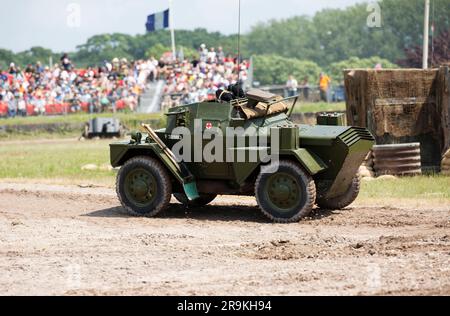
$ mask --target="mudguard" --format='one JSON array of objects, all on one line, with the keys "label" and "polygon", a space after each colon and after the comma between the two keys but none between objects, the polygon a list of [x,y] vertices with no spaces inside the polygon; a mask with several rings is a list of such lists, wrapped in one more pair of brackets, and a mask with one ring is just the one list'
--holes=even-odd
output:
[{"label": "mudguard", "polygon": [[309,174],[313,176],[327,169],[328,167],[319,157],[312,152],[307,149],[301,148],[294,150],[280,151],[280,156],[283,157],[289,156],[287,157],[295,158],[305,169]]},{"label": "mudguard", "polygon": [[123,166],[127,160],[137,156],[147,156],[152,157],[162,162],[167,169],[174,177],[181,184],[183,184],[183,178],[179,169],[169,158],[156,143],[143,143],[138,145],[123,142],[125,143],[116,143],[110,145],[111,153],[111,165],[115,168]]}]

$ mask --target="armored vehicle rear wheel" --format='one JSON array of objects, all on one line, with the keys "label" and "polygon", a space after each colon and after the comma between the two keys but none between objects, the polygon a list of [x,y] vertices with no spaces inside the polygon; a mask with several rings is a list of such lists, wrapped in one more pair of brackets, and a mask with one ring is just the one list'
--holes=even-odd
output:
[{"label": "armored vehicle rear wheel", "polygon": [[172,186],[170,178],[165,168],[157,160],[146,157],[137,157],[128,161],[120,170],[117,177],[116,190],[120,201],[123,207],[132,215],[153,217],[167,208],[170,202],[172,191]]},{"label": "armored vehicle rear wheel", "polygon": [[213,201],[218,196],[215,194],[200,194],[199,198],[193,201],[190,201],[184,193],[175,193],[174,196],[178,202],[179,201],[182,204],[187,206],[196,207],[202,207],[207,205]]},{"label": "armored vehicle rear wheel", "polygon": [[329,199],[321,198],[317,200],[317,204],[320,208],[324,209],[333,210],[340,210],[345,208],[353,203],[359,195],[361,183],[361,178],[359,174],[354,178],[350,187],[343,195],[335,198]]},{"label": "armored vehicle rear wheel", "polygon": [[280,161],[278,171],[272,174],[268,173],[262,173],[258,176],[255,187],[255,192],[258,203],[263,213],[271,220],[278,223],[288,223],[297,222],[311,213],[316,199],[316,189],[314,181],[298,164],[290,161]]}]

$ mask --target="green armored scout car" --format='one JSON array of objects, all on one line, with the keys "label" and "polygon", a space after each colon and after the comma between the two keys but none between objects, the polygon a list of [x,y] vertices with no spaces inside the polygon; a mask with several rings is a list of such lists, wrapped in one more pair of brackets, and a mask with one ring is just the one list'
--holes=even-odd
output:
[{"label": "green armored scout car", "polygon": [[121,167],[117,177],[117,194],[124,208],[134,215],[155,216],[168,207],[172,195],[180,202],[190,207],[199,207],[207,205],[220,195],[255,196],[262,211],[270,220],[280,223],[297,222],[310,214],[315,205],[325,209],[342,209],[353,203],[359,194],[360,186],[359,168],[375,142],[373,136],[364,128],[342,126],[343,122],[341,115],[324,115],[319,117],[317,126],[296,125],[289,119],[297,101],[297,97],[287,99],[258,90],[251,90],[245,95],[235,95],[226,91],[219,91],[215,101],[198,103],[172,108],[167,114],[167,125],[165,129],[154,131],[147,125],[142,125],[147,133],[133,132],[132,140],[111,145],[111,162],[113,167]]}]

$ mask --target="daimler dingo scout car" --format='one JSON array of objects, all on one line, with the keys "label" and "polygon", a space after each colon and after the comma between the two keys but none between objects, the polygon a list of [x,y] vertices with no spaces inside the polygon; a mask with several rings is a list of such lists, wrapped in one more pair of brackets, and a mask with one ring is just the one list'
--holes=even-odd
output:
[{"label": "daimler dingo scout car", "polygon": [[[355,201],[360,189],[359,167],[374,144],[374,138],[366,129],[342,126],[338,115],[320,117],[318,126],[296,125],[289,118],[298,98],[286,99],[257,90],[253,90],[244,95],[220,90],[215,101],[198,103],[174,108],[167,113],[167,127],[154,132],[149,126],[143,125],[148,134],[134,133],[130,142],[111,144],[111,162],[114,167],[121,167],[117,179],[117,194],[124,208],[134,215],[154,216],[168,207],[172,195],[183,204],[194,207],[204,206],[211,202],[219,195],[255,196],[262,211],[272,221],[282,223],[296,222],[309,215],[315,205],[327,209],[343,209]],[[216,160],[206,159],[203,154],[213,147],[212,142],[219,145],[211,151]],[[189,148],[179,149],[180,142],[185,142]],[[267,155],[254,155],[265,150]],[[209,137],[201,137],[209,133]]]}]

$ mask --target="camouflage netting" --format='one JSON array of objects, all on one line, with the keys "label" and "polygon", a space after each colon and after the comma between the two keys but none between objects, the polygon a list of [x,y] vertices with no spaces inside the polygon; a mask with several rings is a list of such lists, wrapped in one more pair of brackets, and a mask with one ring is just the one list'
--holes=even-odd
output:
[{"label": "camouflage netting", "polygon": [[449,120],[450,101],[449,94],[449,67],[441,67],[441,69],[426,70],[414,69],[384,70],[345,70],[345,81],[347,97],[347,113],[349,125],[368,127],[375,136],[378,144],[390,144],[412,142],[421,142],[423,154],[423,163],[425,167],[439,167],[439,160],[443,152],[450,147],[449,133],[450,129]]}]

